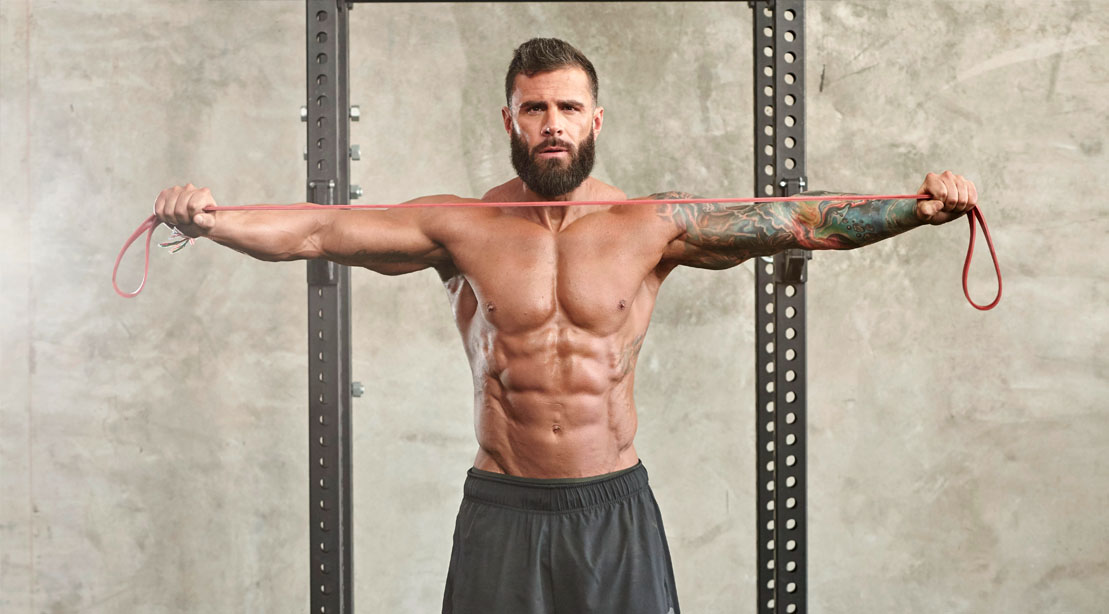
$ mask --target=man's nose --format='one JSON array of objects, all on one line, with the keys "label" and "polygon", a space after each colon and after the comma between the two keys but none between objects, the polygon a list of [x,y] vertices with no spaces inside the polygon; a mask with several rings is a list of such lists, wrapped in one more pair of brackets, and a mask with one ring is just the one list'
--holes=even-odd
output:
[{"label": "man's nose", "polygon": [[545,115],[544,120],[543,135],[547,136],[562,137],[564,129],[563,124],[563,119],[557,110],[550,110]]}]

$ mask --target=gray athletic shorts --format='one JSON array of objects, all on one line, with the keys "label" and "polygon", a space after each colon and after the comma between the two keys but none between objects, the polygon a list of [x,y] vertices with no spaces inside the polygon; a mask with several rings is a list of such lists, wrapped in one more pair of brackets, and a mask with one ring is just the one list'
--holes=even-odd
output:
[{"label": "gray athletic shorts", "polygon": [[649,487],[647,471],[641,463],[627,470],[586,479],[530,479],[470,469],[464,487],[464,496],[457,519],[443,605],[443,614],[679,614],[671,560],[659,509]]}]

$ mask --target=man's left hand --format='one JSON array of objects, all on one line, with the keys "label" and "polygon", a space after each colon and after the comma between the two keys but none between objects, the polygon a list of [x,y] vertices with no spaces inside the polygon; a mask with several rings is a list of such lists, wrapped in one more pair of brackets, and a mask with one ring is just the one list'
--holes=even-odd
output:
[{"label": "man's left hand", "polygon": [[941,174],[929,173],[917,193],[931,195],[935,200],[919,200],[916,207],[916,214],[919,220],[926,223],[937,225],[945,223],[962,215],[977,206],[977,192],[974,184],[960,175],[955,175],[949,170]]}]

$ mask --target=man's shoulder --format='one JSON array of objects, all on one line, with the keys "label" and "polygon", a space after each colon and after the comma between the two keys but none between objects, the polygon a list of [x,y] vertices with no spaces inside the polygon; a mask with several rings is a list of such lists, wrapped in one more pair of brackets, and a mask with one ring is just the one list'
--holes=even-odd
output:
[{"label": "man's shoulder", "polygon": [[[424,196],[410,200],[403,204],[412,206],[410,214],[424,226],[433,226],[445,223],[457,223],[461,217],[466,220],[484,217],[488,217],[495,214],[496,209],[482,206],[464,206],[468,205],[480,205],[488,201],[483,199],[459,196],[452,194],[439,194]],[[421,205],[440,205],[436,206],[419,207]]]},{"label": "man's shoulder", "polygon": [[[436,194],[412,199],[403,204],[411,206],[392,210],[399,220],[405,220],[422,231],[427,237],[440,244],[445,245],[458,238],[463,228],[472,232],[477,222],[497,216],[499,212],[494,208],[479,206],[460,206],[462,205],[483,203],[482,199],[460,196],[453,194]],[[446,205],[436,206],[420,207],[421,204],[428,205]]]},{"label": "man's shoulder", "polygon": [[628,199],[627,194],[622,190],[614,186],[610,185],[592,177],[588,179],[592,183],[590,191],[598,197],[594,200],[611,200],[615,201]]},{"label": "man's shoulder", "polygon": [[460,196],[452,194],[439,194],[424,196],[412,199],[403,203],[407,205],[428,204],[449,203],[453,204],[458,203],[481,202],[481,199]]},{"label": "man's shoulder", "polygon": [[522,182],[517,178],[515,178],[493,187],[486,191],[479,200],[485,202],[508,202],[520,199],[521,187]]}]

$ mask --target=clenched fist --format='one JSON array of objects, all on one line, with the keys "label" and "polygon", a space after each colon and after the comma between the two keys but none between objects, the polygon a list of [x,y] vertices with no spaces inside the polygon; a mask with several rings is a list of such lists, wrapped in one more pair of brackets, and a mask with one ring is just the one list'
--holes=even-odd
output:
[{"label": "clenched fist", "polygon": [[935,200],[919,200],[916,207],[916,216],[923,222],[937,225],[945,223],[962,215],[977,206],[977,192],[973,183],[960,175],[955,175],[949,170],[941,174],[929,173],[917,193],[931,195]]},{"label": "clenched fist", "polygon": [[197,188],[190,183],[183,187],[175,186],[162,191],[157,198],[154,208],[154,212],[158,220],[190,237],[206,236],[214,227],[216,214],[212,212],[203,212],[204,207],[217,204],[213,198],[208,188]]}]

